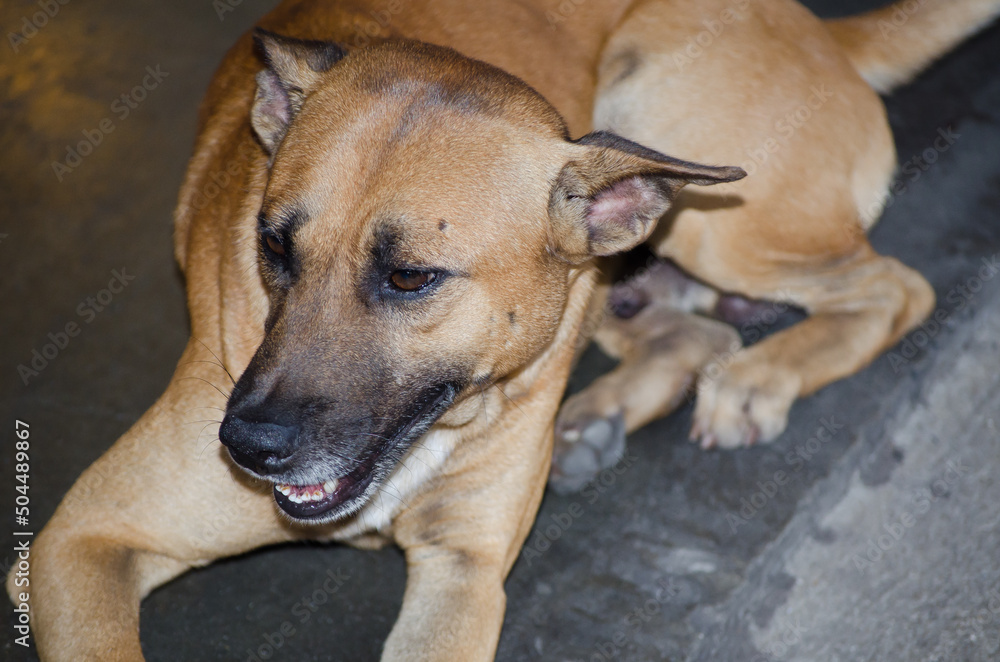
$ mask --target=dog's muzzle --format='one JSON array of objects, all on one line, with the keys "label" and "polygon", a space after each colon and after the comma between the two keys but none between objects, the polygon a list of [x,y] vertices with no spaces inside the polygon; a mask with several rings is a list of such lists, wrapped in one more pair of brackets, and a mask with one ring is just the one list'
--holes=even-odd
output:
[{"label": "dog's muzzle", "polygon": [[[325,467],[322,460],[311,461],[310,466],[304,464],[303,458],[315,457],[318,453],[299,453],[311,442],[303,436],[304,425],[270,422],[257,410],[229,409],[219,430],[219,437],[235,463],[254,475],[274,483],[273,493],[276,504],[287,514],[295,519],[327,521],[353,511],[375,491],[375,486],[386,478],[406,451],[452,404],[460,389],[456,384],[445,383],[425,391],[409,412],[396,420],[396,424],[380,434],[364,433],[365,440],[355,445],[357,464],[353,467]],[[304,475],[315,481],[307,484],[288,482]]]}]

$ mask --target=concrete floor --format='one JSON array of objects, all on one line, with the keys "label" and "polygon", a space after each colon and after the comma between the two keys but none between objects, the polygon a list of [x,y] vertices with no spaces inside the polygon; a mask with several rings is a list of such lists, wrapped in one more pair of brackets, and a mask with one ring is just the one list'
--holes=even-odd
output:
[{"label": "concrete floor", "polygon": [[[971,41],[887,101],[902,165],[932,145],[940,130],[952,129],[960,137],[892,203],[872,237],[876,248],[921,270],[934,283],[946,323],[902,346],[861,373],[796,404],[788,431],[773,445],[734,452],[702,452],[685,442],[689,408],[632,435],[627,464],[578,496],[547,495],[526,552],[508,580],[508,609],[498,660],[610,660],[991,660],[1000,658],[1000,525],[1000,447],[995,420],[1000,402],[1000,281],[977,277],[983,260],[1000,252],[1000,33],[996,27]],[[242,0],[220,18],[210,1],[71,0],[15,53],[8,43],[0,60],[0,260],[10,266],[0,284],[4,311],[0,411],[10,434],[15,418],[32,424],[31,528],[38,532],[76,476],[124,431],[160,394],[187,339],[182,287],[171,257],[171,212],[193,138],[196,106],[223,51],[272,3]],[[406,574],[399,551],[363,552],[340,547],[298,546],[267,549],[189,574],[153,594],[143,605],[142,641],[149,660],[245,660],[288,624],[294,629],[269,660],[375,660],[399,609]],[[25,384],[17,370],[71,321],[81,330]],[[38,10],[35,1],[8,1],[0,7],[5,36]],[[128,113],[113,101],[142,82],[150,66],[162,77]],[[53,171],[84,132],[101,139],[74,167]],[[38,659],[11,642],[11,612],[4,610],[0,659]],[[106,305],[87,303],[113,280],[115,269],[135,278]],[[592,351],[574,376],[575,389],[611,364]],[[820,13],[865,8],[878,2],[808,1]],[[345,588],[330,596],[319,588],[328,569],[349,574]],[[9,526],[0,531],[0,565],[9,566],[13,540]],[[12,444],[5,443],[1,461],[6,485],[14,475]],[[4,487],[3,508],[13,506],[13,489]]]}]

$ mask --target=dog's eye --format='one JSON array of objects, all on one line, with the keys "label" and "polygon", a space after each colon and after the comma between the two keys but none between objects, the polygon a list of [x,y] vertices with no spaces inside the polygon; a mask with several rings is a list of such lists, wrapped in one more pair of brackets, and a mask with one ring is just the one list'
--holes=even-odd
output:
[{"label": "dog's eye", "polygon": [[287,238],[270,230],[265,229],[260,232],[261,245],[264,255],[269,261],[284,264],[288,257],[288,242]]},{"label": "dog's eye", "polygon": [[286,253],[285,248],[277,236],[269,234],[265,235],[265,245],[275,255],[283,257]]},{"label": "dog's eye", "polygon": [[395,271],[390,275],[389,279],[393,287],[401,291],[410,292],[419,290],[425,287],[435,280],[436,276],[435,272],[428,272],[409,269],[404,269]]}]

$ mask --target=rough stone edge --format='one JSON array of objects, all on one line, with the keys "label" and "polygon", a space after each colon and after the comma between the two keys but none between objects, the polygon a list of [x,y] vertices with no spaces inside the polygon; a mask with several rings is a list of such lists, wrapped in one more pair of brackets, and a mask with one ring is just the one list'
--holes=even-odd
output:
[{"label": "rough stone edge", "polygon": [[750,625],[763,605],[775,606],[775,592],[788,592],[786,564],[799,550],[803,543],[819,533],[819,524],[845,497],[855,481],[855,476],[873,463],[878,463],[878,456],[891,449],[891,435],[885,431],[895,429],[912,416],[936,385],[954,371],[957,360],[966,351],[964,347],[987,318],[1000,314],[1000,287],[985,287],[970,320],[965,320],[940,340],[938,348],[928,360],[929,365],[917,369],[920,374],[907,376],[897,389],[892,391],[872,418],[857,430],[858,439],[844,454],[826,477],[814,484],[800,500],[792,517],[783,530],[748,566],[743,583],[731,593],[723,604],[697,608],[688,619],[692,628],[700,633],[686,657],[687,662],[704,662],[722,659],[742,660],[771,659],[754,646]]}]

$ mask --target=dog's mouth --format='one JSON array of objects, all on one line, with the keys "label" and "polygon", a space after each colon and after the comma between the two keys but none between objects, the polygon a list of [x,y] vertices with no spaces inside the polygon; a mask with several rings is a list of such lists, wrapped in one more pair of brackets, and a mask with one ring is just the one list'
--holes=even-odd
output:
[{"label": "dog's mouth", "polygon": [[320,482],[308,484],[276,483],[273,489],[274,500],[282,511],[293,519],[314,522],[326,522],[341,518],[359,510],[375,492],[411,444],[426,431],[448,408],[453,402],[460,389],[454,384],[449,383],[438,386],[428,393],[414,411],[403,420],[397,431],[369,453],[369,458],[348,474],[338,477],[330,477]]},{"label": "dog's mouth", "polygon": [[275,502],[283,512],[296,519],[308,520],[321,517],[340,505],[345,504],[362,496],[374,477],[374,473],[370,472],[359,480],[350,475],[339,479],[328,479],[323,484],[302,485],[278,484],[274,486],[273,491]]}]

